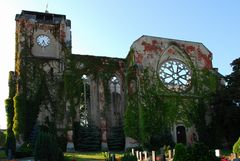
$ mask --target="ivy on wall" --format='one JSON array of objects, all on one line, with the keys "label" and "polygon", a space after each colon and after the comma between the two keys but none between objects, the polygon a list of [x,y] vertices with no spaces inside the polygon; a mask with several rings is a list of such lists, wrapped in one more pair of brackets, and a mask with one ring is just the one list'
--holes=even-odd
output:
[{"label": "ivy on wall", "polygon": [[[16,136],[21,136],[24,140],[28,139],[35,124],[40,110],[40,106],[47,108],[49,103],[51,106],[51,111],[52,121],[61,120],[66,116],[72,121],[76,118],[76,107],[84,103],[83,98],[83,86],[82,75],[86,75],[97,82],[102,81],[104,85],[105,104],[106,108],[110,103],[109,79],[117,73],[123,78],[123,74],[120,69],[122,68],[123,60],[103,57],[85,56],[81,56],[73,55],[70,48],[63,44],[62,45],[62,50],[64,54],[65,69],[60,77],[56,78],[52,76],[53,73],[44,71],[44,64],[58,60],[50,60],[32,57],[31,48],[33,43],[31,37],[29,40],[29,35],[25,28],[25,23],[21,23],[19,28],[19,32],[16,33],[16,64],[15,75],[18,82],[10,81],[10,94],[13,100],[14,106],[14,112],[13,131]],[[70,112],[66,115],[66,100],[69,102],[70,106],[69,108]]]},{"label": "ivy on wall", "polygon": [[161,135],[166,129],[170,129],[175,123],[184,123],[185,126],[189,127],[195,124],[198,132],[203,131],[207,130],[205,119],[206,113],[210,105],[213,94],[216,92],[218,81],[216,73],[207,69],[199,70],[192,67],[192,88],[183,93],[172,92],[172,91],[166,89],[158,77],[157,73],[147,68],[140,70],[141,68],[132,66],[127,72],[126,80],[129,88],[132,81],[136,82],[135,89],[136,87],[134,94],[128,91],[127,102],[127,106],[125,112],[125,134],[137,140],[143,144],[148,143],[154,135]]},{"label": "ivy on wall", "polygon": [[76,114],[75,108],[79,103],[83,104],[83,83],[82,76],[84,75],[88,76],[91,80],[95,80],[97,84],[100,81],[102,81],[104,88],[105,103],[105,107],[108,107],[110,103],[111,99],[110,91],[109,86],[109,80],[118,72],[123,79],[123,74],[121,70],[121,61],[123,64],[123,60],[116,59],[112,58],[103,57],[87,56],[75,55],[69,54],[67,58],[67,69],[65,73],[64,74],[64,85],[66,93],[66,95],[70,102],[70,108],[72,118],[75,118],[74,114]]},{"label": "ivy on wall", "polygon": [[[9,75],[14,75],[9,82],[9,97],[13,99],[14,105],[14,118],[13,129],[15,136],[19,137],[20,135],[23,140],[28,140],[35,124],[36,124],[37,118],[40,111],[40,105],[45,101],[50,102],[53,113],[53,117],[55,117],[55,113],[59,112],[64,113],[62,106],[57,107],[63,102],[62,97],[58,95],[59,100],[54,99],[49,91],[50,86],[54,86],[55,90],[59,90],[62,82],[58,80],[54,80],[54,84],[50,82],[52,78],[51,73],[46,73],[43,68],[45,63],[51,63],[52,60],[45,59],[32,57],[31,48],[33,45],[33,36],[32,27],[26,26],[29,22],[22,20],[17,22],[16,37],[16,55],[15,73]],[[66,50],[64,46],[61,50]],[[62,92],[57,92],[60,94]]]}]

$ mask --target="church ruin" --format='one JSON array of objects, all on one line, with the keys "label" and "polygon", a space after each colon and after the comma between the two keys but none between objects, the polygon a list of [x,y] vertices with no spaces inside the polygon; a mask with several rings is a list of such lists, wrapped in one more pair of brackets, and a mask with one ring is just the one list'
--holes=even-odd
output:
[{"label": "church ruin", "polygon": [[[9,79],[9,98],[13,100],[15,112],[13,130],[15,134],[26,139],[30,136],[36,124],[49,126],[52,122],[58,130],[59,134],[78,129],[82,127],[95,127],[99,133],[93,136],[101,149],[112,149],[116,146],[130,147],[135,144],[137,140],[141,140],[141,130],[147,131],[149,127],[146,123],[152,122],[152,127],[165,124],[171,133],[172,139],[175,143],[180,142],[187,144],[191,144],[198,139],[198,133],[196,129],[194,119],[198,113],[195,109],[202,103],[204,107],[209,107],[209,96],[216,91],[219,80],[218,73],[212,66],[212,53],[201,43],[149,36],[142,36],[133,43],[128,54],[126,52],[126,58],[116,58],[73,54],[71,50],[71,21],[67,19],[65,15],[28,11],[24,11],[16,15],[16,42],[15,71],[10,72]],[[80,137],[79,148],[83,147],[80,142],[85,139],[79,134],[74,134],[75,137]],[[208,116],[212,111],[206,110],[205,117],[207,122],[211,120]],[[152,135],[145,132],[143,137]],[[151,106],[156,110],[151,112]],[[164,121],[159,121],[158,116]]]}]

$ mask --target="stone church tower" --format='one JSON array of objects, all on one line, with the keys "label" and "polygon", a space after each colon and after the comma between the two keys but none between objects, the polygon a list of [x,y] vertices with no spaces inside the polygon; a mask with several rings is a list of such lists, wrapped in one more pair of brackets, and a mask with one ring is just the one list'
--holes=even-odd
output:
[{"label": "stone church tower", "polygon": [[124,73],[124,59],[78,55],[71,54],[71,21],[67,19],[65,15],[28,11],[22,11],[22,13],[16,15],[16,42],[15,71],[10,73],[10,78],[9,82],[11,97],[16,103],[15,110],[20,112],[15,116],[14,127],[15,133],[25,139],[29,138],[36,124],[47,126],[54,124],[59,131],[63,131],[70,130],[70,135],[72,129],[81,126],[89,127],[90,126],[96,126],[98,131],[97,138],[101,148],[106,150],[108,147],[107,138],[111,136],[112,127],[119,127],[120,131],[114,133],[121,133],[120,144],[124,144],[124,137],[122,127],[123,123],[124,101]]},{"label": "stone church tower", "polygon": [[[131,146],[135,144],[135,140],[144,140],[144,136],[150,137],[148,124],[152,123],[152,127],[157,127],[160,123],[158,119],[153,120],[150,118],[158,118],[163,121],[170,131],[173,141],[191,144],[199,138],[194,121],[190,119],[197,114],[193,112],[201,101],[208,107],[209,103],[206,97],[215,91],[218,82],[217,73],[212,66],[212,54],[204,45],[200,43],[146,36],[141,37],[133,43],[126,59],[73,54],[71,50],[71,21],[67,19],[65,15],[28,11],[23,11],[16,15],[16,41],[15,72],[10,72],[9,81],[9,97],[14,103],[14,115],[13,132],[20,138],[25,141],[31,137],[37,125],[56,128],[58,135],[66,137],[73,132],[73,138],[67,138],[74,141],[76,149],[92,150],[107,149],[113,150]],[[206,121],[210,120],[206,113]],[[157,133],[161,128],[155,128]],[[155,109],[152,114],[150,108]],[[155,97],[149,97],[152,93]],[[156,100],[147,100],[153,98]]]}]

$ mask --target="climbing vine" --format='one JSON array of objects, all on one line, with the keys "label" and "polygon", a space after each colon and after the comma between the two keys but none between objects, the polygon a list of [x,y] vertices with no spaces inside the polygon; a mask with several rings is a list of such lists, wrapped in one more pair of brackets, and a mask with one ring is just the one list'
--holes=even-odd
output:
[{"label": "climbing vine", "polygon": [[102,57],[88,56],[84,55],[84,56],[70,54],[68,57],[67,69],[68,69],[64,74],[64,85],[67,97],[69,99],[70,103],[70,111],[72,111],[72,115],[71,113],[72,118],[76,118],[75,117],[76,112],[74,108],[80,103],[84,104],[83,103],[83,83],[82,76],[84,75],[88,76],[91,80],[95,80],[99,85],[100,80],[103,84],[105,101],[105,105],[106,109],[109,106],[111,99],[110,91],[109,86],[109,80],[118,72],[123,79],[123,74],[121,71],[121,61],[123,64],[123,60],[116,59],[112,58]]},{"label": "climbing vine", "polygon": [[199,122],[198,120],[205,120],[205,115],[211,101],[212,96],[216,90],[217,86],[217,78],[216,73],[205,69],[201,70],[197,70],[193,68],[192,83],[193,88],[183,93],[179,93],[168,90],[164,87],[162,83],[159,79],[157,73],[155,73],[148,68],[141,70],[137,67],[131,67],[127,72],[127,77],[128,89],[132,90],[130,86],[132,82],[135,82],[135,92],[132,93],[128,91],[127,101],[127,105],[125,113],[125,134],[139,141],[143,144],[148,143],[154,135],[160,134],[167,129],[170,129],[174,124],[179,122],[184,123],[185,126],[189,127],[194,124],[197,124],[197,131],[204,129],[204,125],[207,124],[203,121]]}]

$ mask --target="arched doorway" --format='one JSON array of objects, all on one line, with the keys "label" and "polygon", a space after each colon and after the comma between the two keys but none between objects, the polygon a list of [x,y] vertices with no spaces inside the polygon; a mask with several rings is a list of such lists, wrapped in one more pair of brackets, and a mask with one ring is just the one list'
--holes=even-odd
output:
[{"label": "arched doorway", "polygon": [[186,144],[186,130],[184,126],[182,125],[180,125],[176,127],[177,142],[178,143]]}]

